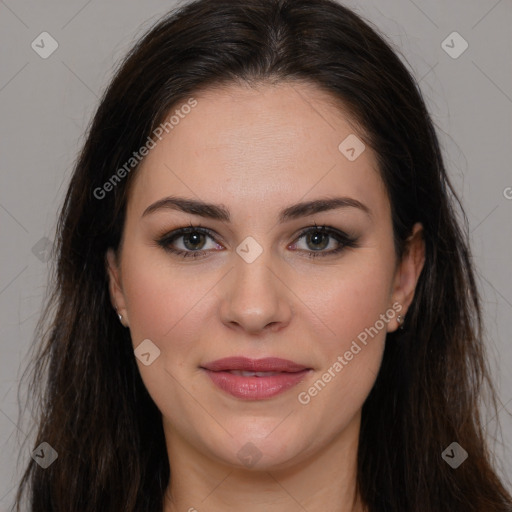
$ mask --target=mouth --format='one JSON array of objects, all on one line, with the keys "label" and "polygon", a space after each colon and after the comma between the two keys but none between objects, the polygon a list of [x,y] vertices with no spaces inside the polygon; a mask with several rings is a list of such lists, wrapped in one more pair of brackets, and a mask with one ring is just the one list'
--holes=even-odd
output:
[{"label": "mouth", "polygon": [[248,400],[259,400],[271,398],[293,387],[301,382],[312,369],[291,361],[279,358],[250,359],[243,357],[231,357],[218,360],[205,364],[199,368],[205,371],[213,384],[225,392],[237,398]]}]

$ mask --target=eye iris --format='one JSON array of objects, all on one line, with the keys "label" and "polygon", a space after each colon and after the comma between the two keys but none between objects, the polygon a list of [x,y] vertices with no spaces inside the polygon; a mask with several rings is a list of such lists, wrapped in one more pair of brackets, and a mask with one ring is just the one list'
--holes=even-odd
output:
[{"label": "eye iris", "polygon": [[[196,231],[184,235],[183,238],[184,244],[186,248],[191,250],[198,249],[198,247],[194,247],[194,245],[201,244],[202,247],[201,240],[204,244],[204,234]],[[187,243],[192,239],[191,243],[192,247],[188,246],[191,244]]]},{"label": "eye iris", "polygon": [[324,242],[321,247],[315,249],[319,250],[323,249],[328,246],[328,242],[329,236],[328,234],[317,231],[314,231],[308,234],[306,239],[308,244],[312,241],[313,245],[320,244],[323,237]]}]

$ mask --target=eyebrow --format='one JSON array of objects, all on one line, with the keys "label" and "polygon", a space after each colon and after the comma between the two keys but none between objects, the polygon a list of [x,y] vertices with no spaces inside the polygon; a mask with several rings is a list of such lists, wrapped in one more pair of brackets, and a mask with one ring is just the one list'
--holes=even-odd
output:
[{"label": "eyebrow", "polygon": [[[230,212],[225,206],[181,197],[170,196],[160,199],[146,208],[141,217],[143,217],[157,211],[169,209],[196,215],[203,217],[226,222],[230,222]],[[289,206],[281,211],[279,217],[279,222],[281,223],[314,214],[326,211],[343,208],[356,208],[364,212],[371,218],[371,211],[366,205],[355,199],[348,197],[335,197],[302,202]]]}]

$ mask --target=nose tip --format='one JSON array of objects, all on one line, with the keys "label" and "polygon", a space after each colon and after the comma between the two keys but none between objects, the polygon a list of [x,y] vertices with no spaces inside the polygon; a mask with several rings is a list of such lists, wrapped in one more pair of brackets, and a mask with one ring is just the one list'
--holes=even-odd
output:
[{"label": "nose tip", "polygon": [[266,260],[261,256],[256,261],[249,263],[240,259],[234,272],[224,285],[221,309],[222,320],[226,325],[235,326],[253,334],[263,331],[269,331],[274,332],[282,328],[290,322],[292,312],[284,286],[271,270]]}]

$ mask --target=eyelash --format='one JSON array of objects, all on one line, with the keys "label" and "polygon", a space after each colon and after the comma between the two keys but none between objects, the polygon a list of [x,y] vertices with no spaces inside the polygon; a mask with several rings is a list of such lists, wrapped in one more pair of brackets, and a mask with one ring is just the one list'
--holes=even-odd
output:
[{"label": "eyelash", "polygon": [[[156,240],[156,243],[166,251],[183,258],[194,257],[192,258],[203,257],[208,251],[201,250],[193,251],[185,251],[171,247],[171,243],[182,236],[193,233],[201,233],[206,235],[214,240],[212,231],[200,225],[196,225],[190,224],[190,226],[178,229],[164,235]],[[339,230],[326,226],[317,226],[316,224],[301,231],[297,238],[295,243],[310,232],[327,234],[332,237],[340,244],[338,248],[328,251],[308,251],[307,256],[311,258],[326,257],[339,253],[348,247],[352,248],[357,246],[357,238],[354,238]]]}]

